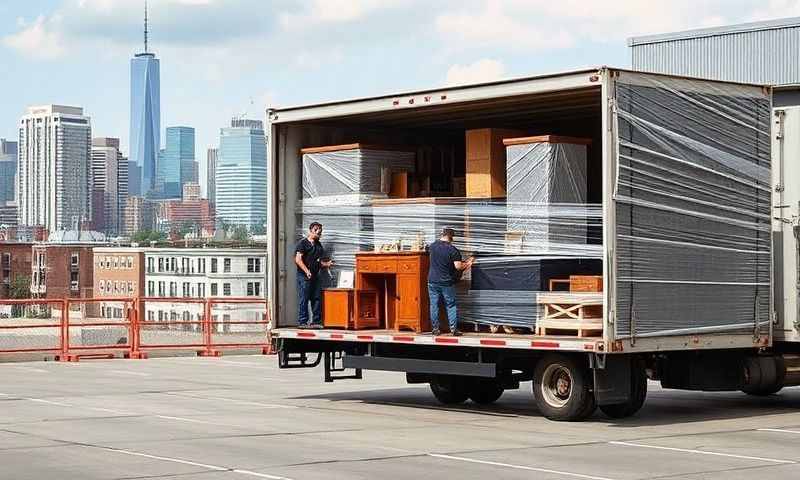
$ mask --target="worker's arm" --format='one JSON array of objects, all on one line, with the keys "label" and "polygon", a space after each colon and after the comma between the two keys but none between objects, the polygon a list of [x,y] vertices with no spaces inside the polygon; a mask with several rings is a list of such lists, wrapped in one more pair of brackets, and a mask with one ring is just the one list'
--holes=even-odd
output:
[{"label": "worker's arm", "polygon": [[324,260],[320,262],[321,266],[324,268],[329,268],[333,266],[334,265],[334,261],[331,259],[327,260]]},{"label": "worker's arm", "polygon": [[454,265],[457,270],[462,271],[469,269],[474,263],[475,259],[475,257],[470,257],[468,260],[464,261],[459,261],[461,260],[454,261]]},{"label": "worker's arm", "polygon": [[311,279],[312,275],[310,271],[305,265],[302,260],[303,254],[300,252],[296,252],[295,259],[295,264],[305,273],[307,278]]}]

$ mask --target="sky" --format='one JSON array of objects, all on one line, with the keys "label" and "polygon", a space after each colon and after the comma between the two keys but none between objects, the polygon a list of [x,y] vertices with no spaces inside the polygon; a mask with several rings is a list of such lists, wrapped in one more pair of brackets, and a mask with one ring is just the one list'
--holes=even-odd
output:
[{"label": "sky", "polygon": [[[800,15],[800,0],[674,0],[670,1],[614,0],[149,0],[150,48],[161,61],[161,126],[193,126],[196,130],[196,155],[204,181],[206,149],[218,145],[219,130],[237,115],[264,120],[266,108],[478,82],[601,65],[630,67],[627,37]],[[128,152],[130,57],[143,50],[143,0],[0,0],[0,63],[5,74],[0,75],[0,137],[15,139],[17,122],[28,106],[53,103],[80,106],[92,117],[93,136],[120,137],[124,154]]]}]

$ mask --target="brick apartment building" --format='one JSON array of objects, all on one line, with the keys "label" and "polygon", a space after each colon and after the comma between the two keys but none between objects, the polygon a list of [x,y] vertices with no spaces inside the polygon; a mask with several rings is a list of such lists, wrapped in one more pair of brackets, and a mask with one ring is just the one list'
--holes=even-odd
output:
[{"label": "brick apartment building", "polygon": [[15,278],[20,277],[26,278],[30,283],[30,277],[32,269],[32,243],[20,242],[10,242],[0,241],[0,299],[5,299],[10,298],[10,290]]},{"label": "brick apartment building", "polygon": [[31,285],[31,293],[34,298],[93,298],[94,267],[93,254],[93,248],[104,245],[105,240],[104,236],[96,232],[84,231],[60,231],[50,235],[48,243],[38,243],[33,245],[32,250]]},{"label": "brick apartment building", "polygon": [[[139,248],[125,247],[95,247],[94,252],[94,275],[93,288],[95,298],[135,298],[145,296],[145,285],[144,250]],[[122,318],[124,306],[121,302],[102,302],[99,307],[101,316],[108,318]]]}]

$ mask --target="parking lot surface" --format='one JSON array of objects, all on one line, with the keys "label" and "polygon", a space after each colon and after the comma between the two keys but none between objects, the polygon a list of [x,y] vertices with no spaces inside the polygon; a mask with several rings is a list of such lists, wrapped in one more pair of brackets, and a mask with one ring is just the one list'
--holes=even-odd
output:
[{"label": "parking lot surface", "polygon": [[324,479],[477,479],[608,480],[653,479],[733,480],[761,478],[800,479],[800,389],[788,389],[765,399],[740,394],[666,391],[651,383],[647,404],[635,418],[613,421],[598,413],[583,423],[555,423],[540,417],[532,402],[530,382],[519,390],[506,392],[496,405],[482,408],[468,402],[453,409],[437,404],[426,385],[406,385],[402,374],[365,371],[365,379],[322,383],[322,369],[278,371],[275,356],[228,356],[220,358],[163,358],[144,360],[83,360],[77,363],[0,363],[0,478],[19,479]]}]

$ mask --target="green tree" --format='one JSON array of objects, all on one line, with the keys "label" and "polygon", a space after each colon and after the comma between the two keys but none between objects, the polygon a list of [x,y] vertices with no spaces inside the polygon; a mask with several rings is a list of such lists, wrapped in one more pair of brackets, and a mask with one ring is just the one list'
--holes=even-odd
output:
[{"label": "green tree", "polygon": [[166,235],[162,232],[147,230],[140,230],[134,234],[131,238],[131,242],[142,243],[147,243],[153,241],[157,242],[162,241],[166,239]]},{"label": "green tree", "polygon": [[30,288],[31,284],[31,280],[30,276],[22,275],[16,275],[11,282],[9,289],[9,297],[12,299],[26,299],[31,297],[31,293]]},{"label": "green tree", "polygon": [[249,241],[249,235],[248,231],[246,227],[242,225],[238,225],[232,228],[231,235],[231,239],[238,242],[245,242]]}]

